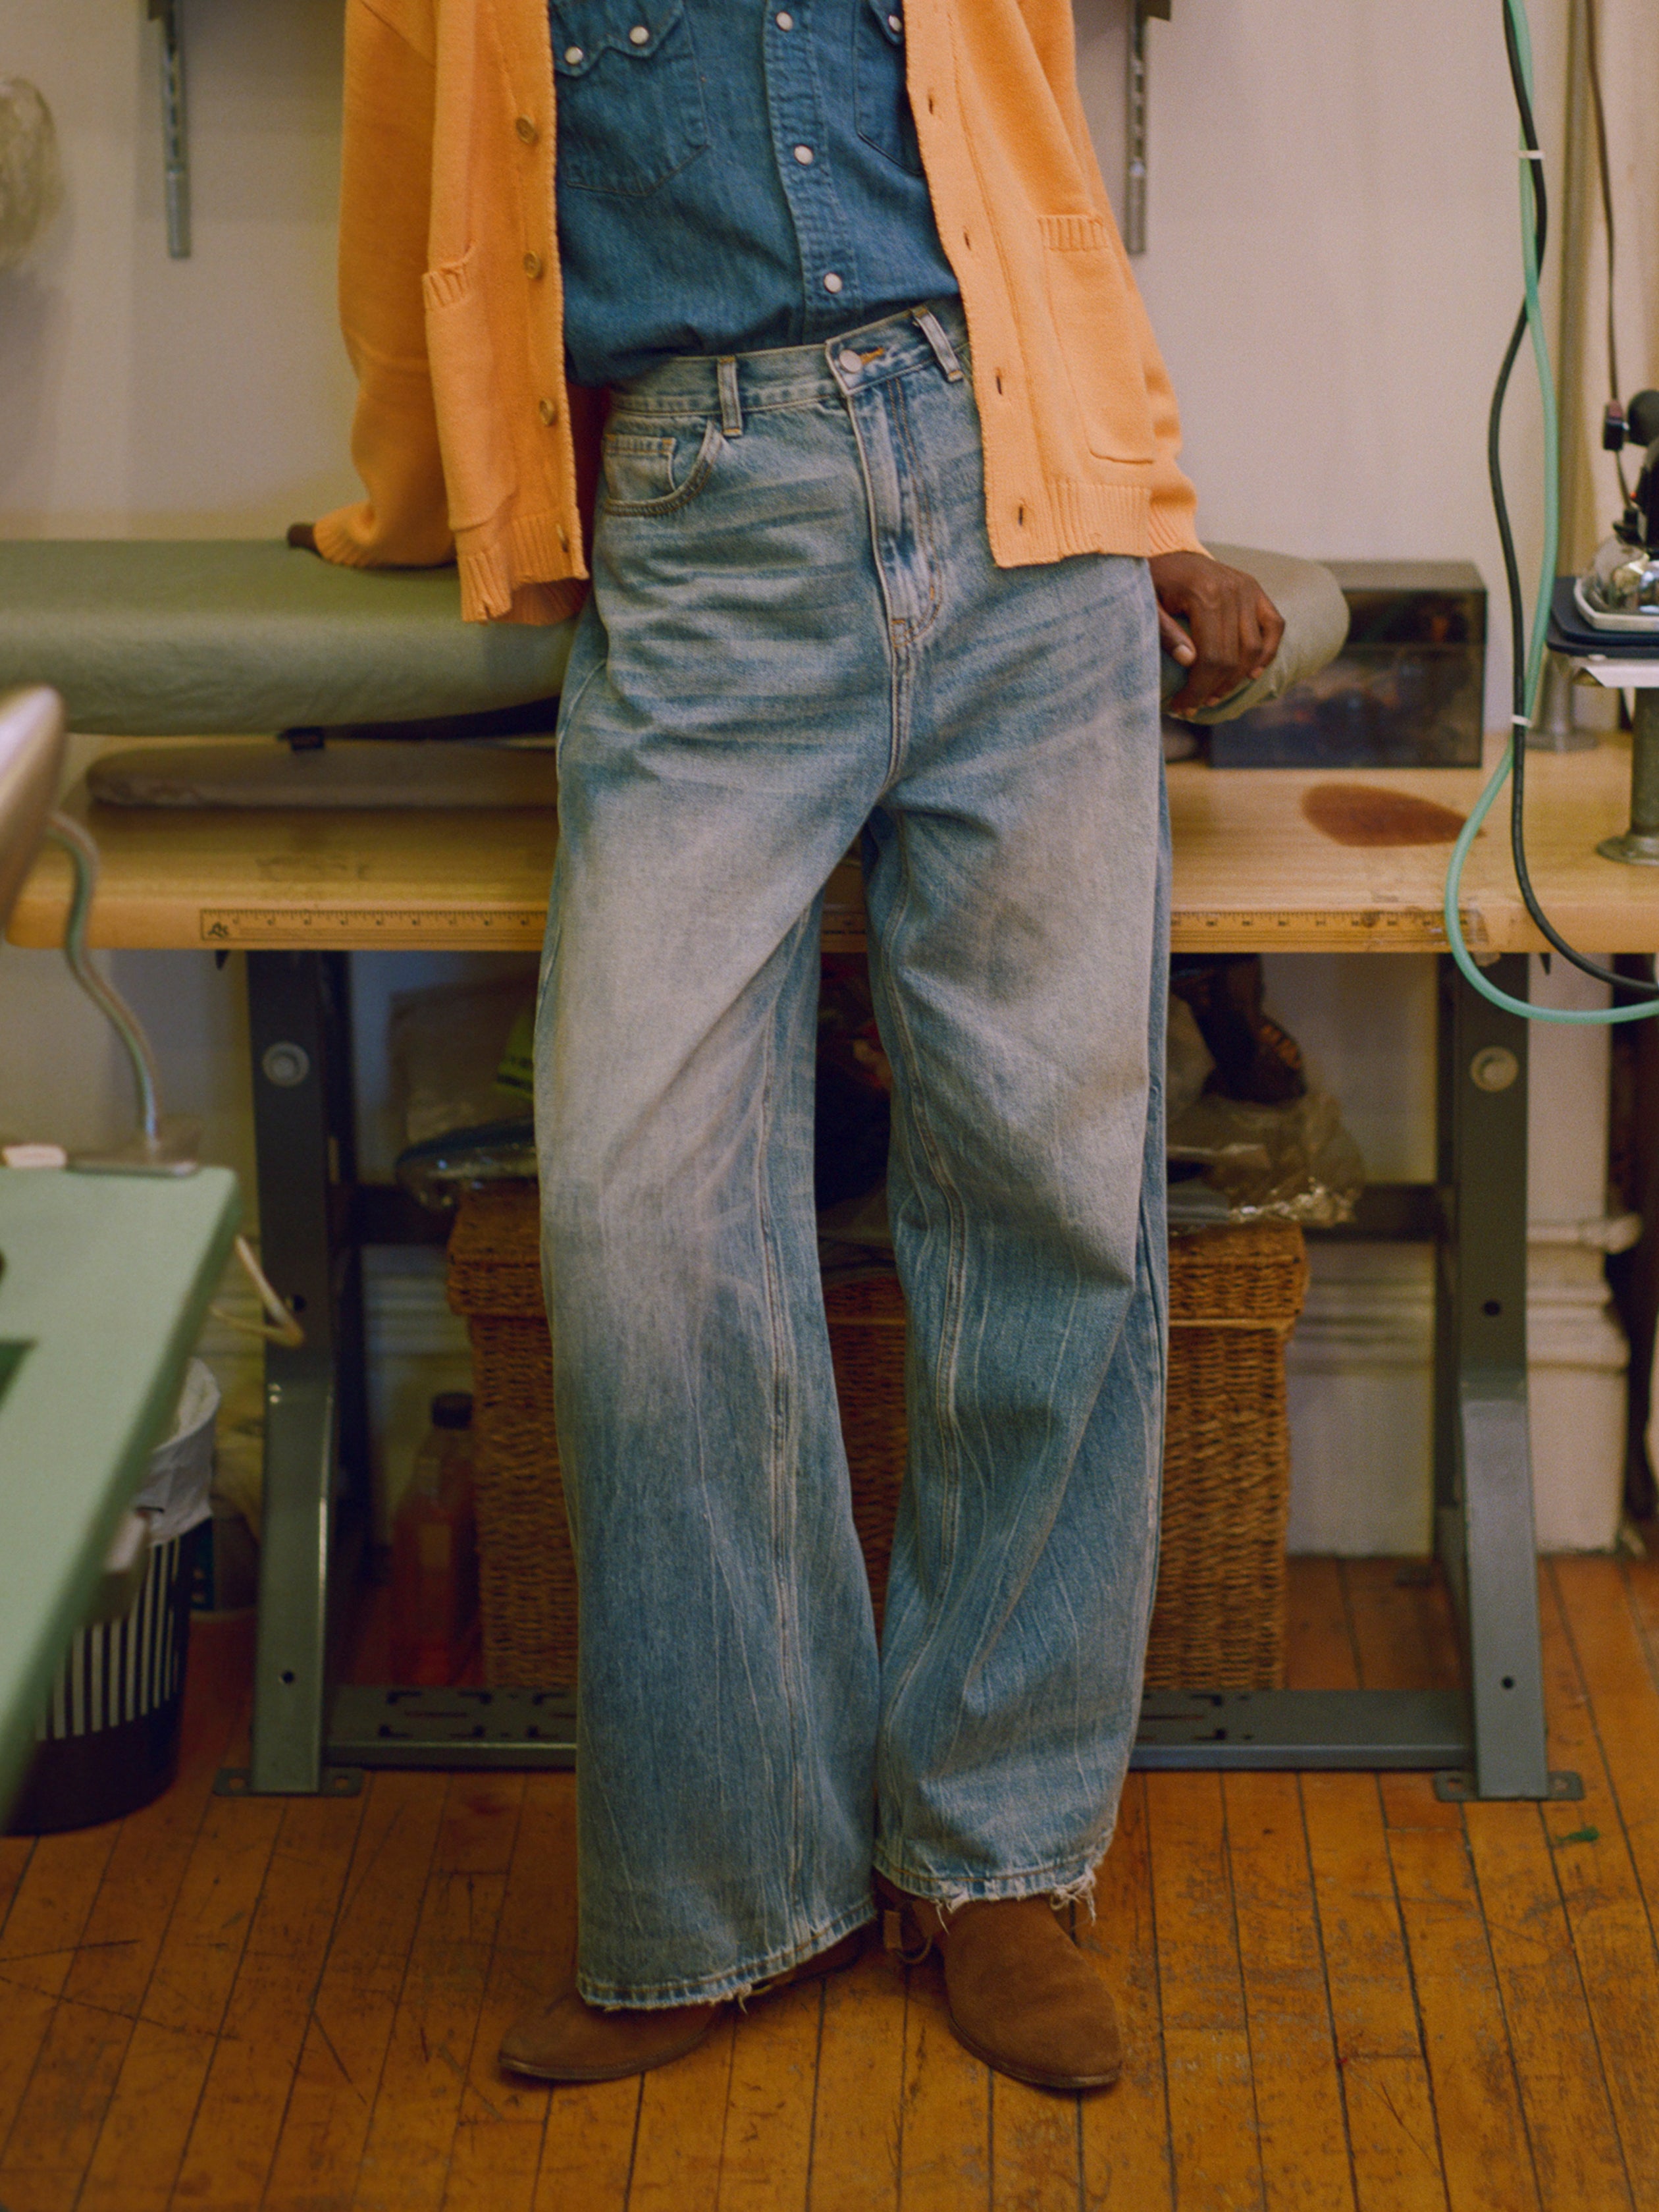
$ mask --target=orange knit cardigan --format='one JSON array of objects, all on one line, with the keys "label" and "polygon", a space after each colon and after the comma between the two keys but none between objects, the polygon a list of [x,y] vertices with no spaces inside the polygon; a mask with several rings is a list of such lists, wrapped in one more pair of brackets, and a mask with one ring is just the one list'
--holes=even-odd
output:
[{"label": "orange knit cardigan", "polygon": [[[351,450],[368,495],[315,525],[318,550],[344,565],[427,565],[457,559],[466,617],[548,623],[573,612],[585,592],[584,518],[589,520],[606,396],[566,386],[555,214],[556,119],[546,0],[348,0],[340,270],[342,325],[360,386]],[[1178,467],[1178,409],[1114,223],[1078,100],[1069,0],[906,0],[909,90],[941,239],[962,289],[982,423],[990,544],[999,565],[1014,567],[1089,551],[1143,556],[1196,545],[1193,489]]]}]

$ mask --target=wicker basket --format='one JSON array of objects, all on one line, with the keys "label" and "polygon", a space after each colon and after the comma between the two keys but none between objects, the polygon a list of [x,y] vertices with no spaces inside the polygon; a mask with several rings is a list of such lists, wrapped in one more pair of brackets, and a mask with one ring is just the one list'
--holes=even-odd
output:
[{"label": "wicker basket", "polygon": [[1159,1577],[1144,1676],[1147,1689],[1279,1687],[1283,1684],[1286,1624],[1285,1536],[1290,1474],[1284,1346],[1306,1295],[1307,1267],[1302,1232],[1291,1224],[1262,1223],[1177,1235],[1170,1246],[1170,1345]]},{"label": "wicker basket", "polygon": [[[1306,1268],[1300,1231],[1277,1224],[1180,1236],[1171,1246],[1171,1355],[1161,1562],[1146,1675],[1148,1688],[1275,1686],[1283,1680],[1284,1530],[1289,1486],[1282,1346],[1305,1295]],[[485,1679],[494,1686],[555,1686],[575,1680],[577,1594],[553,1422],[549,1345],[542,1310],[535,1186],[519,1183],[479,1190],[464,1198],[450,1247],[450,1303],[469,1321],[475,1367],[475,1449]],[[880,1620],[905,1455],[903,1301],[892,1275],[875,1272],[828,1283],[825,1297],[851,1474],[853,1512]]]},{"label": "wicker basket", "polygon": [[485,1187],[464,1195],[448,1247],[449,1303],[468,1320],[474,1367],[474,1467],[484,1678],[491,1686],[551,1687],[572,1685],[577,1673],[577,1587],[554,1430],[550,1347],[540,1273],[537,1186],[526,1182]]}]

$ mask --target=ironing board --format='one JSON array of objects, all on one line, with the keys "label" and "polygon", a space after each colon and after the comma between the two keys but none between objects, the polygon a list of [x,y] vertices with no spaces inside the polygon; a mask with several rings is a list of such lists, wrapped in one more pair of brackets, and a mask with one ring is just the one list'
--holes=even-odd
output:
[{"label": "ironing board", "polygon": [[[455,568],[361,570],[342,568],[275,541],[38,541],[0,542],[0,687],[47,682],[63,695],[71,730],[105,735],[233,735],[400,724],[488,713],[550,699],[560,690],[574,626],[463,623]],[[1263,551],[1216,545],[1216,556],[1256,574],[1286,618],[1286,639],[1268,671],[1196,720],[1226,720],[1279,694],[1332,659],[1346,637],[1347,609],[1331,574],[1317,563]],[[1182,680],[1172,661],[1166,665],[1167,688]]]},{"label": "ironing board", "polygon": [[70,730],[106,735],[269,734],[286,730],[401,722],[498,710],[549,698],[560,690],[573,625],[471,624],[462,622],[456,569],[347,569],[276,541],[38,541],[0,542],[0,688],[47,682],[64,696]]}]

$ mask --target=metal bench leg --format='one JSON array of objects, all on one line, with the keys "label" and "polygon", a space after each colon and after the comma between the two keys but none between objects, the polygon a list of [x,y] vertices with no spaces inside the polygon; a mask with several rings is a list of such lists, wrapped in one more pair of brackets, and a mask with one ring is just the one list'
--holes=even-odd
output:
[{"label": "metal bench leg", "polygon": [[[1460,1613],[1474,1736],[1474,1771],[1441,1777],[1441,1795],[1533,1799],[1574,1794],[1574,1778],[1552,1778],[1547,1764],[1528,1411],[1527,1346],[1527,1023],[1484,1000],[1448,962],[1443,964],[1440,1030],[1439,1174],[1444,1222],[1436,1280],[1436,1541]],[[1514,998],[1527,996],[1528,959],[1510,955],[1491,969],[1493,981]]]},{"label": "metal bench leg", "polygon": [[360,1293],[354,1252],[337,1248],[333,1216],[352,1173],[348,1018],[343,956],[281,951],[247,955],[262,1259],[273,1285],[293,1304],[306,1334],[301,1348],[267,1346],[264,1478],[251,1765],[245,1786],[257,1792],[303,1793],[355,1785],[324,1766],[330,1670],[330,1575],[342,1447],[357,1465],[362,1433]]}]

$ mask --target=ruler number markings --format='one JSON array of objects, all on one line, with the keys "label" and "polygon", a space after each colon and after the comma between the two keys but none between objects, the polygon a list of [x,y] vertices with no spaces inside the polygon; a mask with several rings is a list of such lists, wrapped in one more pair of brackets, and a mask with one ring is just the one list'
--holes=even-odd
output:
[{"label": "ruler number markings", "polygon": [[401,942],[503,942],[519,946],[540,945],[545,927],[545,914],[531,909],[326,908],[248,908],[203,909],[199,916],[202,941],[215,945],[294,945],[309,938],[338,945],[348,941],[360,946],[380,939]]},{"label": "ruler number markings", "polygon": [[1171,918],[1176,939],[1192,936],[1256,939],[1312,938],[1351,944],[1375,943],[1379,938],[1408,939],[1423,946],[1444,945],[1444,921],[1439,913],[1427,909],[1307,909],[1280,908],[1183,910],[1178,903]]}]

